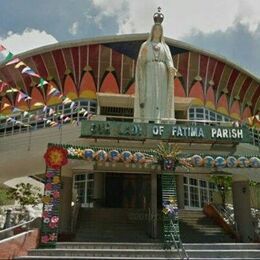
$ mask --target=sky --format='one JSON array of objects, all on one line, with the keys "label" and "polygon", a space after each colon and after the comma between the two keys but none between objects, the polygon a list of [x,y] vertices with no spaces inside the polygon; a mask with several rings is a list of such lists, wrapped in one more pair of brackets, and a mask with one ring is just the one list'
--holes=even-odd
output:
[{"label": "sky", "polygon": [[52,43],[105,35],[140,33],[145,33],[149,32],[153,22],[152,16],[160,5],[165,16],[164,25],[165,36],[186,42],[198,47],[225,57],[260,77],[260,0],[108,0],[12,0],[1,0],[0,31],[0,44],[4,44],[9,50],[16,54],[21,52]]}]

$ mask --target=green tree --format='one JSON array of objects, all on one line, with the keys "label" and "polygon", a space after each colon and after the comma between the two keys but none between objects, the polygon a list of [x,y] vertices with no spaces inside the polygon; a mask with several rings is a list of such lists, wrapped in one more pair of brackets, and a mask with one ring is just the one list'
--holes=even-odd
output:
[{"label": "green tree", "polygon": [[0,204],[1,206],[6,205],[8,205],[11,201],[11,200],[8,193],[8,189],[4,188],[0,188]]},{"label": "green tree", "polygon": [[36,187],[29,183],[19,183],[21,184],[17,184],[13,190],[9,192],[9,195],[11,199],[15,200],[24,208],[26,207],[24,206],[30,205],[35,206],[41,202],[41,198],[42,196],[40,192],[40,188]]},{"label": "green tree", "polygon": [[232,176],[224,176],[218,175],[220,176],[215,175],[211,177],[211,180],[215,183],[219,193],[221,197],[222,205],[225,209],[226,204],[226,200],[228,192],[231,190],[232,186]]}]

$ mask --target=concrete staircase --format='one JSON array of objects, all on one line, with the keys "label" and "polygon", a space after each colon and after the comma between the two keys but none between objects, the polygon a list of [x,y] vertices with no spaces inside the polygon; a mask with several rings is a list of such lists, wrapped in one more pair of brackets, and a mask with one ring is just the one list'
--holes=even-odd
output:
[{"label": "concrete staircase", "polygon": [[123,259],[127,260],[133,259],[137,260],[139,259],[146,260],[150,259],[152,260],[175,259],[180,259],[178,255],[177,251],[167,251],[163,250],[163,245],[159,243],[85,243],[58,243],[56,249],[42,249],[30,250],[27,256],[15,258],[20,260],[33,259],[33,260],[40,259],[47,259],[45,260],[54,259],[96,259]]},{"label": "concrete staircase", "polygon": [[111,208],[81,208],[79,214],[75,237],[73,241],[82,242],[112,242],[152,242],[147,233],[148,229],[147,222],[147,215],[144,210],[140,209],[133,209]]},{"label": "concrete staircase", "polygon": [[[24,260],[32,259],[30,260],[42,259],[46,260],[53,259],[87,259],[91,260],[96,259],[109,259],[113,260],[120,259],[130,260],[131,259],[139,260],[149,259],[153,260],[174,259],[182,259],[176,250],[168,251],[163,250],[163,244],[159,243],[100,243],[94,242],[90,243],[84,242],[65,242],[63,243],[57,243],[57,247],[54,249],[38,249],[30,250],[27,256],[17,257],[16,259]],[[225,243],[227,244],[219,243],[205,243],[203,244],[184,244],[185,248],[190,260],[195,259],[248,259],[246,260],[260,259],[260,244],[245,244]]]},{"label": "concrete staircase", "polygon": [[203,211],[183,210],[179,210],[179,222],[181,239],[183,243],[230,243],[235,242],[221,227],[214,223],[214,221],[204,215]]}]

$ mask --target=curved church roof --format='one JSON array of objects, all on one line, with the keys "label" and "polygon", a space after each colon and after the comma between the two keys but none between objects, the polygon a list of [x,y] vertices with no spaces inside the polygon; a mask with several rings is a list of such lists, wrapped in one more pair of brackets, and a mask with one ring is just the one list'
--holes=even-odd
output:
[{"label": "curved church roof", "polygon": [[[98,92],[129,94],[134,94],[134,82],[135,62],[141,43],[145,41],[148,34],[125,35],[104,37],[68,42],[59,43],[39,48],[24,53],[17,56],[43,78],[59,89],[65,95],[72,99],[95,99]],[[199,49],[182,42],[167,38],[166,39],[172,53],[175,66],[178,70],[178,74],[175,80],[175,95],[182,97],[194,97],[197,105],[207,107],[237,119],[245,119],[260,112],[260,79],[233,63],[224,58]],[[30,101],[18,100],[18,94],[8,95],[0,94],[2,100],[1,113],[6,114],[10,112],[12,107],[17,107],[23,110],[35,109],[39,103],[49,105],[62,103],[58,97],[49,94],[50,85],[43,88],[34,87],[38,84],[33,77],[22,73],[12,65],[7,66],[3,63],[0,67],[0,79],[15,87],[19,88],[32,97]],[[9,106],[2,107],[8,102]]]}]

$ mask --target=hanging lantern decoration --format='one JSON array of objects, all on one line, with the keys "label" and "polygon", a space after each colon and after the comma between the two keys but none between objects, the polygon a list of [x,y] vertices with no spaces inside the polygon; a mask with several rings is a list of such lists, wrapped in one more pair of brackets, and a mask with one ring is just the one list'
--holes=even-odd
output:
[{"label": "hanging lantern decoration", "polygon": [[208,168],[213,168],[215,163],[214,158],[211,156],[205,156],[203,160],[204,164],[205,167]]},{"label": "hanging lantern decoration", "polygon": [[250,166],[253,168],[260,168],[260,159],[256,157],[251,157],[249,161]]},{"label": "hanging lantern decoration", "polygon": [[193,155],[191,158],[191,162],[193,166],[198,167],[202,166],[203,162],[203,160],[201,156],[199,155]]},{"label": "hanging lantern decoration", "polygon": [[249,165],[249,160],[245,157],[241,156],[243,157],[239,157],[238,160],[238,166],[242,168],[250,166]]},{"label": "hanging lantern decoration", "polygon": [[67,158],[68,154],[67,150],[59,146],[53,146],[49,147],[44,155],[44,158],[47,166],[54,169],[58,169],[67,164],[68,163],[68,159]]},{"label": "hanging lantern decoration", "polygon": [[119,151],[115,150],[111,150],[111,152],[110,150],[108,154],[109,160],[114,161],[119,161],[120,159],[120,155]]},{"label": "hanging lantern decoration", "polygon": [[145,155],[143,153],[139,152],[135,152],[133,156],[133,161],[136,163],[143,163],[147,160],[145,160]]},{"label": "hanging lantern decoration", "polygon": [[233,156],[229,156],[228,158],[227,156],[226,163],[227,167],[229,168],[233,168],[237,166],[237,159]]},{"label": "hanging lantern decoration", "polygon": [[94,159],[94,155],[96,153],[91,149],[85,149],[84,154],[85,159],[88,161],[92,161]]},{"label": "hanging lantern decoration", "polygon": [[220,156],[219,156],[215,158],[215,164],[216,168],[224,168],[226,166],[226,162],[224,158]]},{"label": "hanging lantern decoration", "polygon": [[100,151],[97,151],[95,155],[95,159],[98,161],[106,161],[108,158],[107,152],[103,150],[98,150]]},{"label": "hanging lantern decoration", "polygon": [[125,151],[121,153],[121,157],[124,162],[129,163],[132,161],[133,157],[132,153],[129,151]]}]

